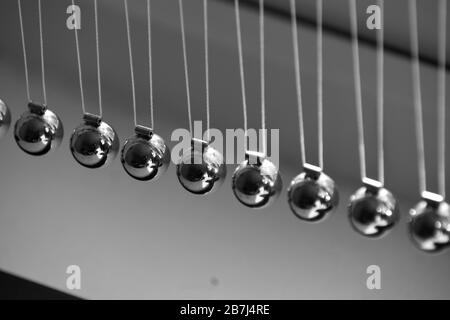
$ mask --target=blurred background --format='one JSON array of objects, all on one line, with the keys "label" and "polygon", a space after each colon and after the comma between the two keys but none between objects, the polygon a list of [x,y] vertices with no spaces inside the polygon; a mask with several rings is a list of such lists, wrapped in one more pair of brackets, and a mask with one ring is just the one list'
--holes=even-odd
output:
[{"label": "blurred background", "polygon": [[[402,217],[395,229],[386,237],[376,240],[366,239],[354,232],[349,225],[346,208],[350,194],[360,187],[348,6],[347,0],[324,0],[324,92],[325,170],[339,185],[341,200],[339,208],[328,220],[318,224],[303,223],[289,211],[285,190],[274,205],[260,211],[241,206],[231,192],[231,175],[235,166],[229,165],[227,181],[216,193],[203,197],[189,194],[179,185],[173,165],[157,182],[139,182],[131,179],[124,171],[118,159],[109,167],[98,170],[83,169],[71,156],[68,143],[71,132],[82,120],[76,60],[74,32],[66,28],[66,10],[72,1],[43,0],[43,12],[48,104],[63,120],[66,135],[59,150],[43,157],[32,157],[18,150],[11,131],[0,142],[0,269],[41,284],[85,298],[164,299],[419,299],[450,299],[449,252],[438,255],[425,254],[414,248],[408,237],[406,224],[409,208],[419,200],[410,63],[407,0],[385,1],[385,128],[386,184],[399,198]],[[294,71],[288,0],[266,0],[267,127],[280,129],[280,165],[285,188],[301,170]],[[178,2],[174,0],[152,0],[152,17],[155,105],[155,129],[171,147],[170,134],[175,128],[188,128]],[[243,127],[234,9],[232,0],[209,0],[210,52],[211,126],[222,130]],[[99,19],[104,119],[115,128],[122,142],[133,133],[131,86],[123,0],[99,0]],[[430,191],[437,191],[436,112],[437,1],[418,0],[427,171]],[[0,98],[10,106],[14,122],[27,106],[17,4],[16,0],[1,0],[0,8]],[[315,164],[317,157],[315,0],[298,0],[300,54],[305,115],[306,150],[308,161]],[[363,99],[368,176],[376,178],[376,121],[375,32],[365,28],[367,6],[377,2],[358,0]],[[203,43],[202,0],[184,1],[193,118],[206,121]],[[250,127],[259,128],[260,120],[258,10],[257,1],[240,0]],[[136,79],[139,123],[149,124],[146,0],[129,0]],[[98,111],[93,0],[76,1],[82,10],[80,40],[87,109],[94,114]],[[23,1],[25,35],[29,58],[33,101],[42,101],[41,94],[37,1]],[[66,290],[66,267],[75,264],[82,269],[82,288],[78,291]],[[381,269],[381,290],[367,290],[368,265],[378,265]]]}]

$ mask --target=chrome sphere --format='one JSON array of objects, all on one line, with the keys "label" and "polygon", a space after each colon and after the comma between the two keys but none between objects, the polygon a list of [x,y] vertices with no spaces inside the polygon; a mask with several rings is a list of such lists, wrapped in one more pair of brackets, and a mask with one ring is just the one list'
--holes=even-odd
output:
[{"label": "chrome sphere", "polygon": [[248,151],[246,153],[246,158],[236,169],[232,178],[232,187],[235,197],[243,204],[252,208],[262,208],[270,205],[280,194],[282,187],[282,182],[280,173],[277,167],[261,153]]},{"label": "chrome sphere", "polygon": [[119,150],[119,140],[117,135],[113,128],[97,116],[89,114],[84,114],[84,120],[85,122],[76,128],[71,135],[70,144],[70,149],[73,156],[78,163],[88,168],[97,168],[109,165],[115,158]]},{"label": "chrome sphere", "polygon": [[9,109],[5,103],[0,99],[0,139],[5,136],[10,126],[11,119],[11,115]]},{"label": "chrome sphere", "polygon": [[293,179],[288,189],[288,203],[293,213],[300,219],[311,222],[317,222],[323,220],[334,209],[338,206],[339,200],[338,190],[337,189],[334,181],[327,175],[322,172],[321,168],[307,164],[304,164],[304,171]]},{"label": "chrome sphere", "polygon": [[359,233],[368,237],[381,237],[391,230],[399,219],[399,212],[398,203],[392,193],[384,187],[380,182],[370,179],[363,179],[364,186],[358,189],[350,198],[350,202],[348,208],[350,222],[353,228]]},{"label": "chrome sphere", "polygon": [[126,140],[121,152],[121,162],[126,172],[132,177],[142,181],[155,180],[161,176],[168,168],[170,161],[170,152],[163,139],[158,135],[153,133],[151,129],[141,126],[137,126],[135,130],[136,134]]},{"label": "chrome sphere", "polygon": [[[411,238],[414,244],[420,249],[427,252],[438,252],[450,246],[450,205],[437,195],[426,192],[422,199],[415,207],[410,210],[410,220],[408,225]],[[433,195],[432,198],[426,195]]]},{"label": "chrome sphere", "polygon": [[22,114],[15,124],[14,133],[15,140],[20,148],[25,152],[31,155],[37,156],[46,154],[50,151],[56,149],[60,144],[63,138],[64,132],[62,122],[55,113],[50,110],[45,106],[33,103],[29,103],[28,107],[29,110]]},{"label": "chrome sphere", "polygon": [[194,194],[206,194],[216,190],[224,181],[226,174],[226,166],[221,153],[212,147],[205,141],[193,138],[190,150],[185,155],[184,153],[181,160],[177,167],[177,176],[181,184],[185,189]]}]

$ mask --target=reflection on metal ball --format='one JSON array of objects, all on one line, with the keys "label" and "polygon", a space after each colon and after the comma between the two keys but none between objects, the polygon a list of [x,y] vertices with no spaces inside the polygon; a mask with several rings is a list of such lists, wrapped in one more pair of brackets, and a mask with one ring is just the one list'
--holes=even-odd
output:
[{"label": "reflection on metal ball", "polygon": [[280,194],[282,187],[282,182],[280,173],[277,167],[261,153],[257,152],[247,151],[245,160],[236,168],[232,178],[232,187],[235,197],[243,204],[252,208],[262,208],[270,205]]},{"label": "reflection on metal ball", "polygon": [[439,195],[428,192],[422,192],[422,200],[415,207],[410,210],[409,233],[414,244],[420,249],[427,252],[438,252],[450,246],[450,205]]},{"label": "reflection on metal ball", "polygon": [[364,186],[360,188],[350,197],[350,201],[348,209],[350,222],[353,228],[359,233],[368,237],[381,237],[394,227],[395,223],[399,220],[399,212],[398,203],[390,191],[383,187],[381,182],[364,177],[363,182]]},{"label": "reflection on metal ball", "polygon": [[37,156],[46,154],[59,146],[63,138],[64,132],[62,122],[55,113],[50,110],[45,106],[30,102],[28,105],[29,110],[22,114],[15,124],[14,133],[15,140],[21,149],[28,154]]},{"label": "reflection on metal ball", "polygon": [[177,166],[177,176],[181,184],[185,189],[194,194],[206,194],[216,190],[224,181],[226,174],[226,166],[222,155],[220,152],[213,148],[205,141],[193,138],[192,141],[190,150],[185,154],[183,154],[180,162]]},{"label": "reflection on metal ball", "polygon": [[322,172],[321,168],[305,163],[304,166],[304,171],[293,179],[288,189],[288,203],[293,213],[300,219],[311,222],[316,222],[325,218],[332,210],[336,208],[339,202],[339,198],[338,191],[334,182],[330,177]]},{"label": "reflection on metal ball", "polygon": [[121,162],[126,172],[132,177],[142,181],[155,180],[161,176],[168,168],[170,161],[170,152],[163,139],[149,128],[141,126],[136,126],[135,131],[135,135],[127,139],[121,151]]},{"label": "reflection on metal ball", "polygon": [[119,140],[117,135],[113,128],[105,122],[98,116],[86,113],[83,118],[84,122],[73,131],[70,141],[70,149],[75,160],[83,166],[90,168],[97,168],[109,165],[113,161],[117,154],[119,149]]},{"label": "reflection on metal ball", "polygon": [[11,115],[9,109],[5,103],[0,99],[0,139],[5,136],[10,126],[11,119]]}]

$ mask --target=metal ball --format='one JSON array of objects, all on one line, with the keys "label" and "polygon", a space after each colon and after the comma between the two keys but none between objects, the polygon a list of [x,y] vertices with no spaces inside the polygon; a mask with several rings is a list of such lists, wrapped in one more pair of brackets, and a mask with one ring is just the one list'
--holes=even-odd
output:
[{"label": "metal ball", "polygon": [[307,164],[305,164],[304,167],[305,171],[300,174],[293,179],[288,189],[288,203],[293,213],[300,219],[311,222],[317,222],[323,220],[332,210],[336,208],[339,202],[339,195],[334,181],[327,175],[322,172],[321,168]]},{"label": "metal ball", "polygon": [[158,135],[153,133],[151,129],[141,126],[137,126],[135,130],[136,134],[126,140],[121,152],[121,162],[126,172],[132,177],[141,181],[155,180],[161,176],[168,168],[170,161],[170,152],[163,139]]},{"label": "metal ball", "polygon": [[71,135],[70,144],[70,149],[73,156],[78,163],[87,168],[97,168],[107,166],[113,161],[117,154],[119,149],[119,140],[117,135],[113,128],[105,122],[98,116],[90,114],[85,114],[83,118],[85,122],[76,128]]},{"label": "metal ball", "polygon": [[410,210],[409,233],[413,242],[417,248],[427,252],[439,252],[450,246],[450,205],[446,202],[440,196],[425,192],[423,196],[423,200],[418,203],[415,207]]},{"label": "metal ball", "polygon": [[348,208],[350,222],[353,228],[359,233],[368,237],[381,237],[391,230],[399,219],[399,212],[398,203],[392,193],[384,187],[380,182],[370,179],[363,179],[364,186],[358,189],[350,198],[350,202]]},{"label": "metal ball", "polygon": [[212,147],[205,141],[193,138],[192,141],[191,148],[187,154],[184,154],[179,164],[177,164],[177,176],[182,186],[191,193],[202,195],[215,191],[224,181],[226,174],[226,166],[221,153]]},{"label": "metal ball", "polygon": [[9,109],[5,103],[0,99],[0,139],[5,136],[10,126],[11,119],[11,115]]},{"label": "metal ball", "polygon": [[15,123],[14,134],[15,140],[20,148],[21,149],[28,154],[38,156],[46,154],[50,151],[56,149],[60,144],[63,138],[64,132],[62,122],[55,113],[50,110],[45,106],[33,103],[29,103],[28,108],[30,109],[23,113]]},{"label": "metal ball", "polygon": [[239,201],[246,206],[253,208],[262,208],[270,205],[280,194],[282,187],[282,183],[281,176],[277,167],[261,153],[248,151],[246,153],[246,158],[236,169],[232,178],[232,187],[234,194]]}]

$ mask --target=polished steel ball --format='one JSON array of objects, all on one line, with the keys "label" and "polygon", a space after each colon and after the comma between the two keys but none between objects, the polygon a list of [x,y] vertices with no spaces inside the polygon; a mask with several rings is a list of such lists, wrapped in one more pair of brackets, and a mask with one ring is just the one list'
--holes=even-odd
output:
[{"label": "polished steel ball", "polygon": [[90,114],[84,114],[84,123],[77,127],[72,133],[70,141],[70,149],[73,156],[78,163],[88,168],[97,168],[109,165],[115,158],[119,150],[119,140],[117,135],[113,128],[105,122],[98,116]]},{"label": "polished steel ball", "polygon": [[307,164],[304,164],[304,171],[293,179],[288,189],[288,203],[293,213],[300,219],[311,222],[317,222],[323,220],[332,210],[336,208],[339,202],[339,198],[338,191],[334,182],[330,177],[322,172],[321,168]]},{"label": "polished steel ball", "polygon": [[15,140],[20,148],[25,152],[31,155],[38,156],[46,154],[59,146],[63,138],[64,132],[62,122],[55,113],[50,110],[45,106],[33,103],[29,103],[28,107],[29,110],[22,114],[15,124],[14,133]]},{"label": "polished steel ball", "polygon": [[191,193],[201,195],[209,193],[216,190],[224,181],[226,174],[226,166],[222,155],[220,152],[213,148],[205,141],[193,138],[190,150],[182,156],[181,162],[177,164],[177,176],[182,186]]},{"label": "polished steel ball", "polygon": [[158,135],[153,133],[151,129],[141,126],[137,126],[135,130],[136,134],[126,140],[121,152],[121,162],[126,172],[132,177],[142,181],[155,180],[161,176],[168,168],[170,161],[170,152],[163,139]]},{"label": "polished steel ball", "polygon": [[5,103],[0,99],[0,139],[5,136],[9,128],[11,120],[11,115],[9,109]]},{"label": "polished steel ball", "polygon": [[379,182],[371,179],[363,179],[364,186],[358,189],[350,198],[350,202],[348,207],[349,219],[352,226],[358,233],[368,237],[380,237],[386,234],[389,230],[393,228],[396,223],[399,219],[399,212],[398,203],[392,193],[388,190]]},{"label": "polished steel ball", "polygon": [[415,207],[410,210],[410,220],[408,225],[411,238],[414,244],[420,249],[427,252],[438,252],[450,246],[450,206],[447,202],[443,201],[442,197],[426,192],[422,199]]},{"label": "polished steel ball", "polygon": [[280,173],[277,167],[261,153],[248,151],[246,153],[246,158],[236,169],[232,178],[232,187],[234,194],[239,201],[246,206],[253,208],[262,208],[270,205],[280,194],[282,187],[282,182]]}]

